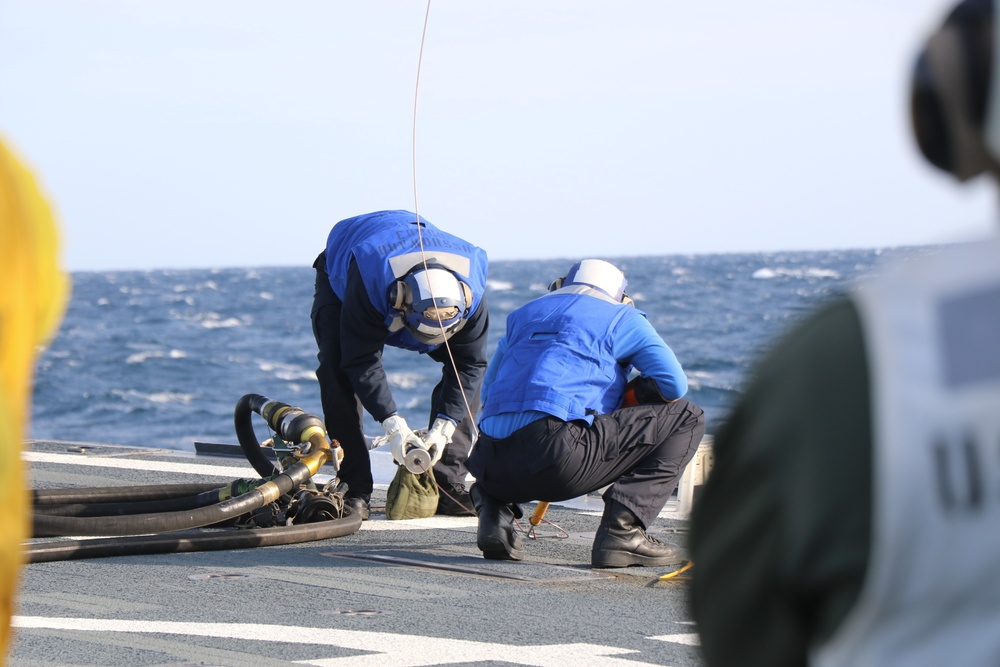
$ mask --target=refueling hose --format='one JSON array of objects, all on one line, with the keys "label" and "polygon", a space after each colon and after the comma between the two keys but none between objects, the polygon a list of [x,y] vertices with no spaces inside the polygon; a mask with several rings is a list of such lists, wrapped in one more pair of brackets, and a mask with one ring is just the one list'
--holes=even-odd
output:
[{"label": "refueling hose", "polygon": [[25,553],[27,562],[34,563],[128,555],[152,554],[237,549],[283,545],[341,537],[352,534],[360,529],[362,522],[361,515],[348,513],[341,519],[298,525],[267,528],[232,530],[222,530],[215,532],[177,532],[166,535],[146,535],[130,537],[37,543],[28,546]]},{"label": "refueling hose", "polygon": [[[310,480],[325,463],[331,462],[337,470],[343,455],[338,443],[328,441],[322,420],[286,404],[277,402],[255,393],[241,397],[233,414],[241,449],[262,479],[241,479],[220,487],[212,484],[184,484],[94,489],[34,490],[33,538],[78,535],[124,537],[128,539],[102,539],[73,542],[31,543],[26,552],[28,562],[121,555],[128,553],[159,553],[264,546],[338,537],[359,530],[362,519],[325,497],[305,503],[310,509],[299,514],[302,521],[315,523],[211,532],[176,532],[211,526],[230,525],[295,493],[317,493]],[[280,472],[264,454],[252,429],[251,412],[259,413],[284,441],[305,446],[295,450],[295,459]],[[151,535],[168,532],[173,535]],[[298,492],[308,487],[314,490]]]},{"label": "refueling hose", "polygon": [[97,488],[39,489],[31,490],[31,498],[34,506],[67,503],[84,503],[148,501],[201,493],[218,488],[219,484],[207,483],[198,484],[173,484],[142,486],[101,487]]},{"label": "refueling hose", "polygon": [[[280,472],[263,452],[254,432],[251,421],[251,412],[261,415],[284,441],[295,443],[309,443],[309,452],[319,449],[333,449],[334,453],[329,459],[337,471],[343,455],[338,442],[331,443],[327,438],[323,421],[318,417],[309,414],[300,409],[281,402],[273,401],[259,394],[247,394],[238,401],[234,413],[234,426],[239,443],[247,459],[262,478],[268,478]],[[314,476],[318,470],[318,466],[311,472]]]},{"label": "refueling hose", "polygon": [[185,510],[205,506],[219,502],[219,485],[214,482],[199,485],[183,484],[146,487],[107,487],[76,489],[32,490],[35,514],[69,516],[93,516],[124,515]]},{"label": "refueling hose", "polygon": [[[300,461],[290,466],[286,471],[272,477],[258,486],[236,497],[228,497],[229,486],[219,488],[217,504],[187,510],[119,516],[71,517],[35,514],[33,522],[33,537],[76,535],[114,536],[135,535],[188,529],[220,523],[258,509],[269,503],[274,502],[311,478],[312,473],[307,464]],[[322,458],[328,451],[319,453]]]}]

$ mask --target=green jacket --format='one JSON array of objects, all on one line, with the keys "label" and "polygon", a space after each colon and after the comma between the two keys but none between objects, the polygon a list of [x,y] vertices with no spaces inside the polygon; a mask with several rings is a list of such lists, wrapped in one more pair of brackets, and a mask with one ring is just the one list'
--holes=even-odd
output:
[{"label": "green jacket", "polygon": [[872,432],[867,363],[858,311],[844,298],[815,313],[783,339],[761,361],[737,405],[714,439],[714,466],[693,510],[689,548],[694,563],[691,602],[708,666],[755,665],[774,667],[806,664],[809,646],[830,637],[857,599],[868,562],[871,534],[872,464]]}]

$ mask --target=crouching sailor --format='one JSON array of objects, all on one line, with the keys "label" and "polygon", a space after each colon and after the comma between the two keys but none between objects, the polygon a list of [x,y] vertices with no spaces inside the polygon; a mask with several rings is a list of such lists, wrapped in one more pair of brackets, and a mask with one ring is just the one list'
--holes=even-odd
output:
[{"label": "crouching sailor", "polygon": [[[678,546],[649,537],[646,531],[666,503],[687,463],[693,458],[706,428],[702,409],[683,398],[688,382],[675,355],[625,293],[626,281],[623,273],[609,262],[589,258],[573,265],[565,277],[552,282],[548,293],[511,312],[483,382],[479,438],[466,464],[477,480],[470,491],[479,516],[477,544],[486,559],[522,560],[522,542],[514,532],[513,520],[521,515],[517,504],[535,500],[554,502],[581,496],[610,484],[604,495],[605,509],[592,548],[592,567],[659,566],[679,563],[685,558]],[[654,400],[622,408],[627,378],[633,368],[639,371]]]},{"label": "crouching sailor", "polygon": [[[485,294],[487,255],[481,248],[441,230],[413,213],[405,211],[378,211],[337,222],[329,234],[326,250],[317,257],[315,293],[311,316],[319,353],[318,378],[326,427],[331,438],[339,441],[345,453],[338,477],[348,487],[345,501],[366,520],[369,516],[373,479],[370,459],[362,428],[362,407],[384,427],[395,461],[402,465],[409,449],[424,449],[441,492],[437,514],[473,514],[465,487],[465,461],[471,444],[475,413],[478,408],[478,391],[485,370],[488,316]],[[433,389],[427,434],[418,437],[397,410],[381,359],[386,345],[418,352],[443,365],[441,379]]]}]

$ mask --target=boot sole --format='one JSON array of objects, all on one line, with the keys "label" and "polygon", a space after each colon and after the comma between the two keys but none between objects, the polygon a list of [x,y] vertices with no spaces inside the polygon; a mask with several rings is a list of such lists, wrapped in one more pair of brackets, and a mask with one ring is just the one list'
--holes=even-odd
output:
[{"label": "boot sole", "polygon": [[648,557],[632,553],[609,551],[592,553],[592,568],[618,568],[636,566],[656,566],[654,567],[676,565],[686,562],[687,558],[682,556],[668,557]]},{"label": "boot sole", "polygon": [[482,551],[484,559],[495,560],[505,560],[518,561],[522,560],[522,552],[503,541],[496,538],[489,538],[477,541],[477,546]]}]

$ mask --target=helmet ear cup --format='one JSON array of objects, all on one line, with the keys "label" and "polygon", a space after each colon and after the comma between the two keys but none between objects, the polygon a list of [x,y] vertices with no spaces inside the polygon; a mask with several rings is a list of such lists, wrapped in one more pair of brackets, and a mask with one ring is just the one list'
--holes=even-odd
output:
[{"label": "helmet ear cup", "polygon": [[396,281],[390,286],[389,295],[389,304],[391,308],[397,311],[401,311],[405,310],[407,304],[412,301],[409,286],[403,281]]},{"label": "helmet ear cup", "polygon": [[473,296],[470,286],[463,281],[459,280],[458,282],[462,291],[465,304],[465,309],[462,317],[467,317],[471,310],[473,301]]},{"label": "helmet ear cup", "polygon": [[565,282],[565,276],[563,277],[557,278],[550,283],[548,287],[548,291],[552,292],[562,288]]}]

